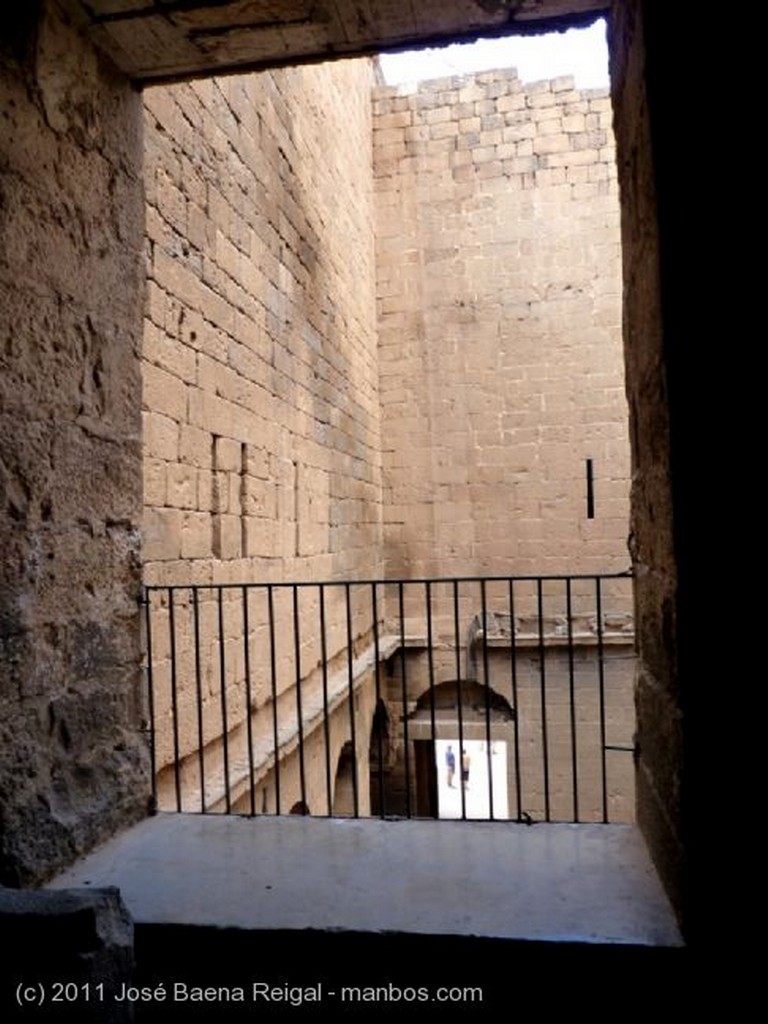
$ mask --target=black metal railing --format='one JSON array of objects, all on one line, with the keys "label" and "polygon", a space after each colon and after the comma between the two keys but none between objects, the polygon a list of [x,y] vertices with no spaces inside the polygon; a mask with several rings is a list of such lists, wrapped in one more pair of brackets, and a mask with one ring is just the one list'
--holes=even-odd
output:
[{"label": "black metal railing", "polygon": [[489,820],[600,821],[631,820],[634,806],[632,743],[634,729],[632,579],[625,575],[453,578],[205,585],[147,586],[144,592],[147,699],[155,806],[163,810],[217,813],[450,818]]}]

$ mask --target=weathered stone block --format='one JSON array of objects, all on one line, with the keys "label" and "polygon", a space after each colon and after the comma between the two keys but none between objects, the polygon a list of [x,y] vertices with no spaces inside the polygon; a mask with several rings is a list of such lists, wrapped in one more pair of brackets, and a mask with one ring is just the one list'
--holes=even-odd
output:
[{"label": "weathered stone block", "polygon": [[144,514],[142,555],[148,561],[174,559],[180,557],[181,551],[181,534],[182,514],[180,510],[167,508],[146,508]]},{"label": "weathered stone block", "polygon": [[168,461],[175,461],[179,456],[179,425],[176,420],[153,411],[146,410],[142,413],[144,449],[147,456]]},{"label": "weathered stone block", "polygon": [[195,508],[197,504],[197,473],[194,467],[179,463],[172,463],[167,466],[166,503],[170,508],[181,508],[188,509]]},{"label": "weathered stone block", "polygon": [[235,559],[241,557],[242,526],[240,516],[221,514],[214,516],[212,536],[214,557],[222,559]]},{"label": "weathered stone block", "polygon": [[166,371],[149,364],[145,364],[143,379],[143,402],[146,409],[163,414],[178,423],[185,422],[187,413],[187,392],[186,385],[180,380]]},{"label": "weathered stone block", "polygon": [[167,497],[166,482],[167,469],[164,461],[145,456],[143,464],[143,492],[145,502],[149,505],[165,506]]}]

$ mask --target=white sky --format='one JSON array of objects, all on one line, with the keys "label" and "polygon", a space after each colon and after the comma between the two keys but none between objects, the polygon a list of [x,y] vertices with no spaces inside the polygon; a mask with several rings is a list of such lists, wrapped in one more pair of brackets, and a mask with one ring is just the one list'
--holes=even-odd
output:
[{"label": "white sky", "polygon": [[463,44],[453,44],[444,48],[380,55],[380,63],[385,80],[388,85],[403,85],[445,76],[469,74],[479,71],[516,67],[521,81],[528,82],[574,74],[576,88],[608,87],[609,81],[605,21],[600,20],[588,28],[534,37],[508,37]]}]

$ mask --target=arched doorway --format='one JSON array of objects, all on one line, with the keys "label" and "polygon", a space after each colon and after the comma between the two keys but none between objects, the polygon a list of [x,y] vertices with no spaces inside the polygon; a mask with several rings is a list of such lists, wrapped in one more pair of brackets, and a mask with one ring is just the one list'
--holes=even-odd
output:
[{"label": "arched doorway", "polygon": [[[445,680],[422,693],[405,722],[394,723],[384,707],[377,708],[371,735],[371,805],[375,813],[384,816],[429,817],[506,818],[510,816],[507,794],[513,779],[512,759],[507,756],[513,745],[515,711],[503,696],[475,680]],[[472,786],[468,792],[460,786],[462,748],[468,757]],[[449,744],[454,754],[456,790],[449,787],[446,769]],[[378,757],[380,748],[384,757],[379,769]]]},{"label": "arched doorway", "polygon": [[409,733],[413,749],[413,795],[417,817],[429,817],[493,819],[509,817],[507,753],[515,711],[504,697],[474,679],[444,681],[422,694],[409,718]]}]

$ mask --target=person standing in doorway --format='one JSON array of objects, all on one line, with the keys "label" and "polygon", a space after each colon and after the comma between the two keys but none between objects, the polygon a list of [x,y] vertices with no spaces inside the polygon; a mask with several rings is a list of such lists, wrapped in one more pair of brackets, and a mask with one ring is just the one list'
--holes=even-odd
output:
[{"label": "person standing in doorway", "polygon": [[462,784],[465,789],[468,789],[471,759],[466,749],[462,749],[461,766],[461,774]]},{"label": "person standing in doorway", "polygon": [[452,745],[449,744],[447,748],[445,756],[447,779],[447,784],[449,788],[455,788],[453,781],[455,773],[456,760]]}]

